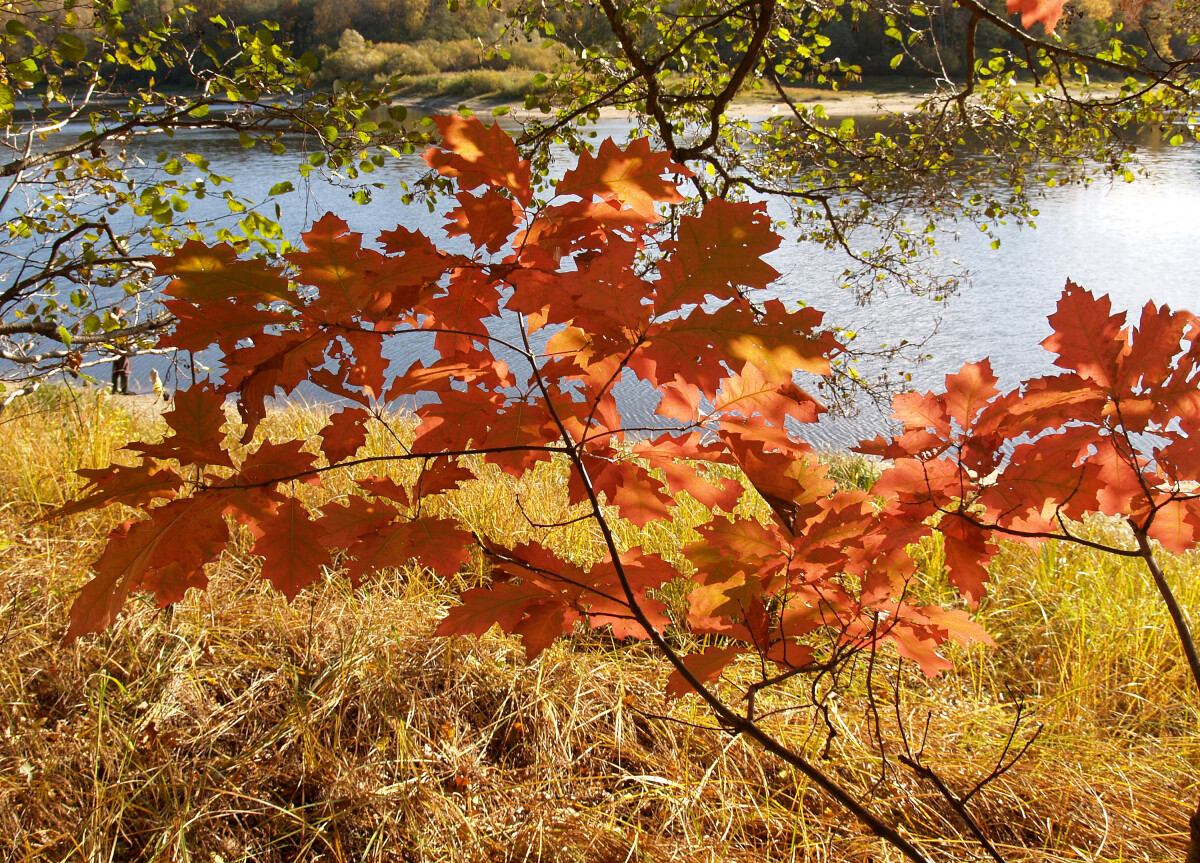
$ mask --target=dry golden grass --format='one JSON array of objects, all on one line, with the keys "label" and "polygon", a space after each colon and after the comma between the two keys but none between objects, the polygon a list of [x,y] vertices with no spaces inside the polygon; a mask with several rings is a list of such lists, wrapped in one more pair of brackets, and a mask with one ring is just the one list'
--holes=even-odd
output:
[{"label": "dry golden grass", "polygon": [[[104,464],[128,434],[156,434],[153,414],[128,415],[102,395],[58,396],[0,416],[0,696],[0,860],[287,860],[540,861],[897,860],[897,855],[867,834],[803,780],[747,743],[713,729],[697,700],[664,701],[665,665],[642,647],[623,647],[598,634],[562,641],[530,665],[517,641],[494,633],[478,640],[430,637],[457,588],[418,570],[397,571],[355,591],[336,573],[289,605],[254,576],[254,560],[241,545],[215,566],[211,586],[166,612],[136,600],[114,629],[63,648],[66,610],[116,513],[91,513],[49,525],[28,522],[77,488],[71,469]],[[927,760],[960,793],[991,768],[1010,731],[1018,696],[1045,728],[1024,759],[970,802],[975,815],[1010,860],[1161,861],[1180,856],[1186,817],[1198,794],[1197,701],[1152,588],[1134,565],[1052,545],[1040,552],[1009,547],[993,569],[996,591],[980,613],[999,646],[957,655],[957,671],[933,682],[903,673],[901,706],[880,702],[880,735],[897,744],[897,715],[923,741]],[[977,852],[963,826],[927,784],[877,754],[869,696],[890,700],[888,688],[860,673],[846,679],[825,716],[810,708],[787,709],[766,723],[780,737],[820,760],[830,727],[837,730],[822,765],[943,858],[974,859]],[[534,531],[511,506],[509,484],[492,477],[450,500],[479,530],[506,537]],[[527,507],[550,514],[561,500],[558,470],[550,466],[517,484]],[[583,560],[598,553],[589,528],[575,525],[549,538],[563,553]],[[624,538],[670,554],[691,532],[686,523]],[[1186,605],[1200,608],[1200,583],[1193,560],[1176,559],[1171,570]],[[294,409],[269,419],[268,430],[319,427],[317,412]],[[782,692],[763,708],[803,706],[804,691]],[[939,568],[939,550],[926,548],[930,573]],[[333,480],[319,495],[345,493]]]}]

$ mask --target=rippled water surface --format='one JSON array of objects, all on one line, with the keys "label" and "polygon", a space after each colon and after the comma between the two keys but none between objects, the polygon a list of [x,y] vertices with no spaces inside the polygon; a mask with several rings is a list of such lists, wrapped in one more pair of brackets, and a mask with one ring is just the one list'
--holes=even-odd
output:
[{"label": "rippled water surface", "polygon": [[[1038,204],[1037,229],[997,226],[1000,248],[968,224],[940,243],[941,262],[948,272],[965,266],[972,275],[957,294],[942,303],[894,292],[862,308],[837,283],[847,261],[842,254],[789,240],[770,259],[783,276],[775,288],[781,297],[801,300],[827,311],[829,321],[857,331],[863,347],[928,334],[938,324],[925,349],[933,358],[909,370],[917,388],[931,388],[963,363],[989,356],[1005,384],[1050,370],[1049,356],[1037,344],[1050,332],[1046,319],[1068,277],[1093,291],[1111,294],[1116,308],[1133,310],[1149,300],[1200,311],[1200,150],[1149,145],[1142,150],[1142,159],[1151,176],[1129,184],[1104,182],[1047,189]],[[388,184],[367,207],[350,202],[347,191],[316,175],[303,182],[295,174],[296,154],[276,157],[263,149],[243,149],[229,135],[208,132],[177,135],[170,148],[203,153],[219,172],[229,176],[238,195],[259,199],[278,180],[293,178],[298,190],[281,198],[283,226],[291,239],[327,210],[337,213],[369,238],[399,223],[441,239],[442,216],[429,213],[425,204],[401,205],[399,183],[415,178],[424,166],[416,157],[390,162],[371,178]],[[882,414],[867,406],[857,418],[822,424],[813,435],[819,443],[833,447],[876,432],[886,425]],[[200,219],[225,208],[214,198],[187,214]],[[624,136],[628,126],[612,120],[599,128],[602,135]],[[646,411],[653,397],[633,389],[625,396]],[[144,389],[148,363],[135,374]]]}]

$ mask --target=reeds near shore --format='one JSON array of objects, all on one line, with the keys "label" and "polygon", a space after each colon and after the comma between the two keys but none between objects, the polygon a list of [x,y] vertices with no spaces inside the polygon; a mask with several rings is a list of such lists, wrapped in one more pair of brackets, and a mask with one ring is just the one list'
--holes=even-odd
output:
[{"label": "reeds near shore", "polygon": [[[257,578],[246,542],[221,559],[206,593],[193,592],[171,611],[135,600],[112,631],[62,647],[67,607],[118,513],[89,513],[50,524],[29,521],[76,490],[75,468],[104,465],[130,436],[158,434],[154,411],[125,409],[104,395],[51,393],[0,415],[0,674],[0,860],[165,860],[230,861],[353,860],[556,861],[893,860],[897,858],[798,776],[750,744],[715,730],[698,700],[664,700],[665,664],[644,647],[624,647],[597,633],[561,642],[529,665],[518,640],[494,633],[480,639],[435,639],[430,634],[458,588],[416,568],[392,572],[354,591],[336,572],[289,604]],[[1023,704],[1018,746],[1043,728],[1023,759],[970,801],[973,814],[1009,860],[1159,861],[1181,857],[1187,816],[1200,793],[1200,707],[1155,591],[1136,563],[1049,544],[1038,551],[1008,546],[993,566],[993,592],[979,613],[998,645],[956,654],[956,670],[933,682],[901,670],[898,707],[887,688],[852,675],[824,711],[790,708],[768,721],[771,730],[806,753],[942,859],[977,859],[968,831],[931,786],[895,762],[900,726],[922,738],[925,760],[960,794],[993,769]],[[507,505],[510,481],[496,476],[460,491],[449,501],[479,530],[500,537],[533,530]],[[520,481],[521,500],[550,514],[561,500],[563,473],[550,466]],[[700,510],[684,513],[678,525],[623,536],[668,554],[689,539]],[[598,553],[594,535],[581,523],[548,538],[563,555],[583,560]],[[1186,607],[1200,609],[1197,559],[1171,559],[1170,574]],[[296,407],[269,417],[264,433],[317,430],[320,411]],[[940,592],[940,549],[924,548],[930,596]],[[890,743],[887,765],[877,755],[877,736]],[[333,479],[318,493],[333,496],[346,491]],[[782,692],[773,707],[804,704]]]}]

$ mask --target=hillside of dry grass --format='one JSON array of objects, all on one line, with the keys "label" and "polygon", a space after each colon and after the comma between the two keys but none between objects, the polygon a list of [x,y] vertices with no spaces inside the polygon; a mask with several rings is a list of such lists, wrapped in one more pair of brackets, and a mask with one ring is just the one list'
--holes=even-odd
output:
[{"label": "hillside of dry grass", "polygon": [[[0,860],[323,860],[500,861],[885,861],[897,858],[799,777],[747,743],[713,728],[697,699],[664,700],[665,664],[641,647],[625,647],[598,633],[562,641],[530,665],[517,640],[494,633],[480,639],[438,639],[429,635],[459,588],[483,576],[465,571],[453,585],[416,569],[396,570],[355,591],[336,572],[290,604],[255,577],[255,559],[242,544],[214,567],[209,588],[164,611],[136,599],[113,630],[62,647],[67,607],[118,513],[90,513],[50,524],[31,521],[77,489],[74,468],[104,465],[128,436],[153,437],[160,432],[154,412],[128,411],[105,395],[56,393],[17,402],[0,420],[0,692]],[[769,728],[863,795],[940,859],[977,859],[966,828],[929,784],[897,763],[902,731],[961,795],[993,768],[1011,735],[1014,752],[1040,730],[1024,757],[970,801],[971,812],[1009,860],[1158,861],[1181,857],[1187,816],[1200,792],[1200,710],[1153,587],[1133,563],[1050,544],[1039,550],[1008,546],[993,566],[994,593],[979,613],[998,645],[956,655],[956,671],[932,682],[885,661],[901,694],[860,672],[839,681],[775,695]],[[551,466],[514,484],[497,476],[457,492],[448,502],[480,532],[512,538],[532,530],[506,502],[515,490],[533,511],[559,506],[563,476]],[[678,524],[624,535],[667,555],[687,541],[702,512],[684,512]],[[1200,609],[1197,560],[1176,558],[1170,571],[1185,606]],[[549,536],[562,554],[584,560],[598,549],[585,524]],[[320,411],[297,407],[270,417],[263,431],[320,427]],[[925,548],[930,598],[940,592],[940,551]],[[345,491],[332,480],[313,494],[335,497]],[[888,742],[888,761],[879,758],[877,739]]]}]

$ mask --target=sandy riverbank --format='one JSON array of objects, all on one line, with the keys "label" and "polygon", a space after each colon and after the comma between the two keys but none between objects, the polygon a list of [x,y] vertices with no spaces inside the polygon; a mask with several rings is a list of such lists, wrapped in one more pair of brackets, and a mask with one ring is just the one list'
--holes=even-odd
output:
[{"label": "sandy riverbank", "polygon": [[[806,106],[822,104],[831,117],[868,117],[911,112],[929,95],[928,90],[875,91],[871,90],[837,91],[802,89],[788,95],[797,103]],[[547,115],[513,104],[474,98],[464,100],[447,97],[435,97],[416,101],[411,105],[424,113],[437,114],[451,112],[464,105],[482,116],[486,116],[499,106],[508,107],[507,117],[519,121],[546,119]],[[737,99],[729,109],[730,114],[749,120],[763,120],[787,114],[789,109],[783,101],[766,98]],[[631,112],[611,107],[606,107],[599,110],[601,120],[617,120],[631,118]]]}]

